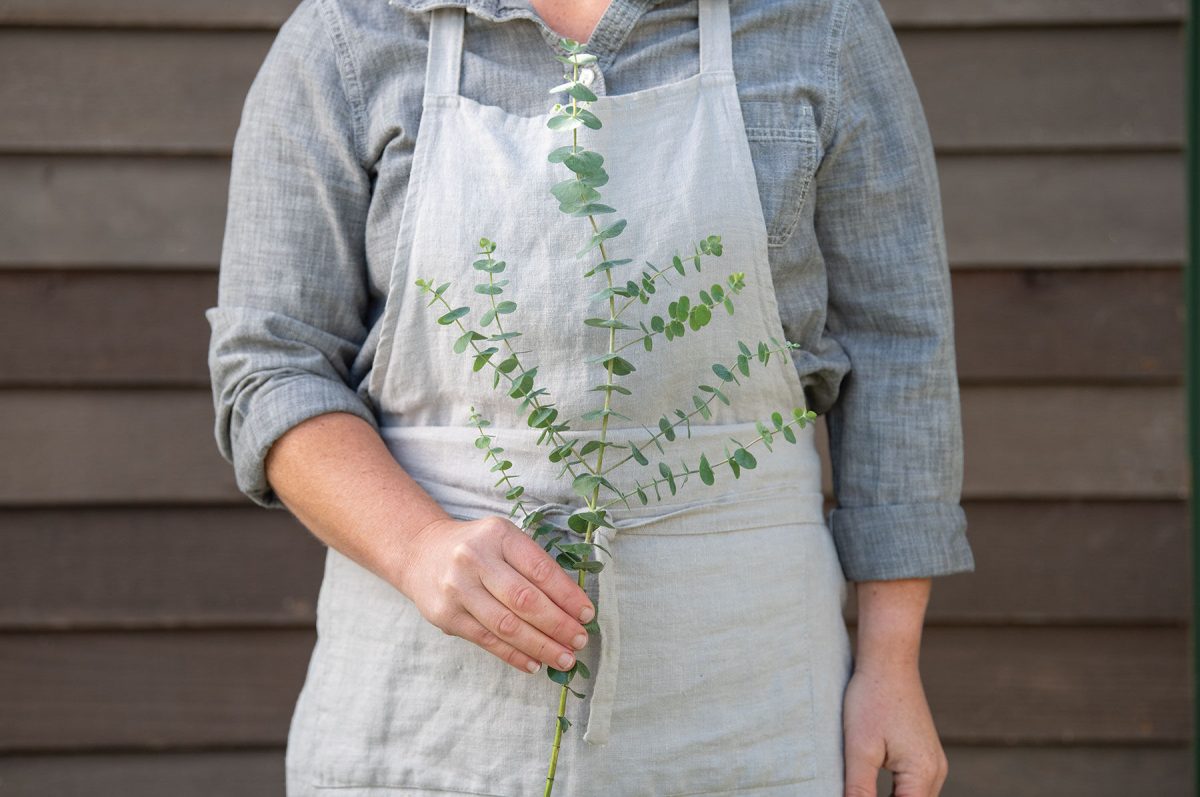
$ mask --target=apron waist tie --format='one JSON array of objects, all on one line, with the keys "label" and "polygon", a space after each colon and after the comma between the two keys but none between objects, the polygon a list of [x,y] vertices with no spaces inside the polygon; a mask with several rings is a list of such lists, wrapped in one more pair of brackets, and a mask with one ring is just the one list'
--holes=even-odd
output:
[{"label": "apron waist tie", "polygon": [[[615,589],[616,567],[614,558],[597,548],[596,558],[603,557],[604,570],[594,575],[598,578],[597,623],[600,630],[601,645],[599,661],[594,672],[589,703],[589,716],[583,740],[594,745],[603,745],[608,743],[618,666],[620,657],[619,605]],[[558,514],[570,515],[577,507],[555,502],[546,502],[536,508],[533,513]],[[599,526],[593,532],[593,541],[609,550],[618,529]],[[637,518],[630,522],[624,522],[621,526],[641,525],[656,518]]]}]

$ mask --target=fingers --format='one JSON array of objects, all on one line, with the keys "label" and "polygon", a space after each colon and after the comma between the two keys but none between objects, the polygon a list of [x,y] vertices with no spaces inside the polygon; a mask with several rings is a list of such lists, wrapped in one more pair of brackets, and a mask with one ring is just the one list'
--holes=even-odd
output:
[{"label": "fingers", "polygon": [[[556,669],[570,669],[574,664],[574,646],[583,647],[587,641],[586,630],[545,595],[541,590],[503,561],[492,567],[482,568],[479,575],[484,588],[473,590],[465,596],[464,606],[488,629],[526,654]],[[551,566],[559,567],[551,561]]]},{"label": "fingers", "polygon": [[[539,544],[518,529],[512,533],[503,535],[501,539],[503,555],[510,566],[536,587],[573,620],[577,619],[585,624],[595,616],[595,608],[577,581],[566,572]],[[538,625],[568,645],[576,630],[572,627],[570,636],[563,637],[554,632],[553,626]]]},{"label": "fingers", "polygon": [[573,651],[555,641],[521,618],[512,610],[498,600],[485,588],[481,586],[466,593],[462,598],[463,608],[490,633],[518,650],[521,655],[557,669],[570,669],[575,663]]},{"label": "fingers", "polygon": [[459,614],[446,630],[450,633],[472,642],[519,670],[529,673],[536,673],[540,668],[540,662],[526,655],[495,635],[469,614],[464,612]]}]

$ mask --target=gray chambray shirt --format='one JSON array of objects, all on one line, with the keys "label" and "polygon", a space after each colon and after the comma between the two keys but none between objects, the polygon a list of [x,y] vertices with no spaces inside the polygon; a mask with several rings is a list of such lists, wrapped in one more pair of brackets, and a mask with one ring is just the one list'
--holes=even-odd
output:
[{"label": "gray chambray shirt", "polygon": [[[894,32],[877,0],[732,0],[733,53],[738,89],[765,216],[774,285],[787,338],[803,347],[792,352],[810,407],[827,419],[836,501],[829,522],[846,579],[854,581],[930,576],[975,570],[960,501],[963,457],[949,270],[933,148],[921,102]],[[262,507],[283,508],[264,476],[266,451],[285,431],[311,416],[337,411],[356,414],[378,429],[377,406],[367,389],[420,118],[431,7],[466,6],[461,93],[519,114],[547,113],[564,68],[555,58],[558,36],[525,0],[302,0],[280,30],[246,97],[234,144],[217,305],[205,311],[212,330],[209,355],[219,452],[234,465],[238,488]],[[626,93],[686,78],[698,70],[697,0],[612,0],[585,48],[598,57],[591,88],[597,95]]]}]

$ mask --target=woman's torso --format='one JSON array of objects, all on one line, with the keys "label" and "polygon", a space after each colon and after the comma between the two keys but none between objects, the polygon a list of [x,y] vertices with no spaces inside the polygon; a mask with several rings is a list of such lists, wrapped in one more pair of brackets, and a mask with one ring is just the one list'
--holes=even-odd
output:
[{"label": "woman's torso", "polygon": [[[365,236],[372,328],[351,369],[351,382],[368,402],[368,376],[378,347],[380,323],[420,120],[428,33],[427,9],[448,5],[466,6],[460,92],[467,97],[520,114],[545,113],[554,100],[545,89],[561,79],[562,64],[554,58],[557,34],[543,22],[527,0],[345,0],[326,3],[335,38],[346,56],[342,67],[360,135],[361,158],[374,183]],[[738,89],[767,228],[771,272],[787,339],[802,346],[793,354],[810,409],[822,414],[833,402],[850,360],[825,328],[827,298],[824,265],[814,231],[814,176],[822,155],[821,124],[834,73],[830,63],[833,2],[814,3],[772,2],[732,3],[733,53]],[[684,79],[697,71],[696,0],[613,0],[593,30],[587,49],[599,58],[591,88],[597,95],[623,94]]]}]

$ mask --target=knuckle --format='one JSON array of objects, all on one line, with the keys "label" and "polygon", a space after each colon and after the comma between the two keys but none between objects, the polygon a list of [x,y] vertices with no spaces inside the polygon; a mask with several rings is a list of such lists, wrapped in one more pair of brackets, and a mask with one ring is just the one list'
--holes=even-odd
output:
[{"label": "knuckle", "polygon": [[521,621],[513,611],[505,611],[500,616],[496,626],[501,635],[513,638],[521,626]]},{"label": "knuckle", "polygon": [[[556,624],[553,636],[560,639],[568,639],[573,638],[576,634],[576,629],[577,625],[576,621],[559,612],[559,620]],[[586,628],[584,632],[586,635]]]},{"label": "knuckle", "polygon": [[531,580],[538,584],[547,584],[556,573],[557,564],[551,560],[547,557],[537,557],[533,562],[529,570],[529,575]]},{"label": "knuckle", "polygon": [[468,541],[462,541],[455,544],[450,551],[450,557],[452,562],[458,566],[468,566],[477,565],[479,561],[479,554],[475,545]]},{"label": "knuckle", "polygon": [[443,604],[439,603],[432,607],[426,619],[445,634],[449,636],[460,636],[457,627],[457,616]]},{"label": "knuckle", "polygon": [[526,584],[521,584],[514,588],[510,595],[510,599],[512,607],[517,610],[523,612],[527,612],[533,609],[537,604],[537,590],[533,586]]}]

